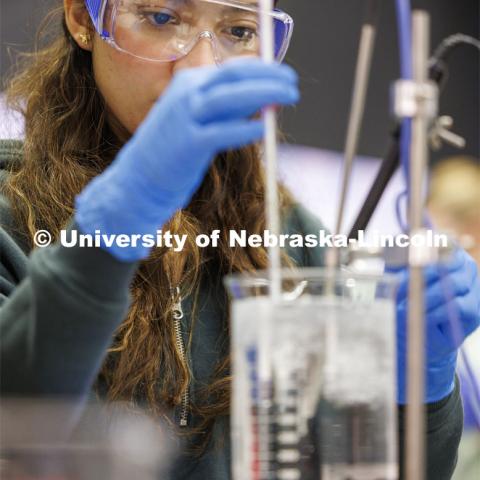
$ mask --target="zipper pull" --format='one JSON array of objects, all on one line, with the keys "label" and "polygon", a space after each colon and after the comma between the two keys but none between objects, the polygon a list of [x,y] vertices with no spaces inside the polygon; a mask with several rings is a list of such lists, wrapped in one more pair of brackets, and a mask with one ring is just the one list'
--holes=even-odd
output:
[{"label": "zipper pull", "polygon": [[180,289],[178,285],[177,287],[173,288],[171,288],[171,293],[173,301],[175,302],[172,308],[172,313],[175,320],[179,320],[183,318],[184,314],[182,306],[182,298],[180,294]]},{"label": "zipper pull", "polygon": [[181,417],[179,424],[180,422],[180,427],[186,427],[188,426],[187,413],[185,413],[184,415],[182,411],[182,419]]}]

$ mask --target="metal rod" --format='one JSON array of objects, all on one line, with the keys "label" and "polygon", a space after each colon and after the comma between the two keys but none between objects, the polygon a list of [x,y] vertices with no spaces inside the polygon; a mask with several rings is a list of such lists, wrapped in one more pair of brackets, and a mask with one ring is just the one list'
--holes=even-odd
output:
[{"label": "metal rod", "polygon": [[[414,247],[410,247],[410,273],[408,315],[408,363],[407,386],[406,436],[405,465],[406,477],[410,480],[423,480],[425,476],[425,424],[424,401],[424,384],[425,380],[424,367],[425,362],[424,283],[422,262],[411,261],[418,258]],[[411,160],[411,173],[409,215],[412,234],[422,229],[424,205],[423,198],[423,186],[428,160],[428,131],[429,121],[424,102],[419,98],[419,109],[413,120],[412,133]],[[428,13],[421,11],[415,11],[413,17],[413,66],[414,80],[417,85],[424,85],[428,79],[428,68],[430,25]]]},{"label": "metal rod", "polygon": [[353,163],[357,150],[364,113],[369,80],[376,35],[379,10],[379,0],[369,0],[367,7],[367,14],[366,19],[362,28],[355,78],[355,82],[345,146],[345,159],[339,208],[337,218],[335,233],[340,233],[343,224],[345,205],[347,197]]},{"label": "metal rod", "polygon": [[[264,155],[266,166],[266,210],[267,228],[277,239],[280,233],[280,219],[278,189],[277,177],[278,171],[277,160],[278,156],[277,135],[277,119],[276,112],[274,107],[267,107],[263,113],[263,117],[265,124],[264,149]],[[262,59],[269,64],[275,62],[274,53],[274,32],[273,19],[270,14],[274,7],[273,0],[260,0],[261,11],[260,15],[261,29],[261,47]],[[280,286],[281,282],[280,278],[281,260],[280,247],[277,246],[269,248],[269,269],[271,285],[271,291],[272,300],[277,300],[280,295]]]},{"label": "metal rod", "polygon": [[[349,188],[353,162],[356,155],[364,113],[372,60],[375,43],[379,13],[379,0],[368,0],[366,18],[362,27],[355,76],[354,87],[352,97],[349,120],[345,144],[345,155],[342,182],[337,217],[334,234],[340,234],[343,224],[345,207]],[[339,257],[338,249],[333,249],[327,256],[327,267],[334,268],[338,265]]]},{"label": "metal rod", "polygon": [[[272,476],[272,468],[273,464],[270,450],[271,438],[272,406],[272,372],[270,346],[271,336],[271,329],[275,307],[281,296],[281,261],[280,246],[275,246],[268,249],[269,257],[270,297],[269,310],[260,323],[259,328],[259,393],[258,438],[258,471],[254,476],[254,480],[269,480]],[[278,238],[280,231],[280,215],[277,176],[278,172],[277,160],[278,156],[277,135],[277,119],[275,107],[267,107],[262,114],[265,124],[264,147],[264,158],[266,166],[266,209],[267,229]],[[274,7],[273,0],[260,0],[261,52],[263,62],[270,63],[275,62],[274,53],[274,30],[273,19],[270,14]]]}]

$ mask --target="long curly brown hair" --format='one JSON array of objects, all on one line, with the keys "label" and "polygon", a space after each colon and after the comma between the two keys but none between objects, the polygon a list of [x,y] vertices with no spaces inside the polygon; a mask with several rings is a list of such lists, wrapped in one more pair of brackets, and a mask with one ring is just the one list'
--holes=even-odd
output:
[{"label": "long curly brown hair", "polygon": [[[229,247],[227,231],[243,229],[250,233],[260,233],[266,228],[264,171],[256,146],[220,154],[213,163],[202,185],[186,208],[177,212],[163,229],[180,234],[187,234],[188,242],[182,253],[175,253],[165,248],[158,248],[141,264],[131,285],[132,302],[127,316],[119,328],[99,377],[106,389],[108,400],[134,402],[141,397],[153,415],[162,415],[166,408],[179,405],[183,394],[189,387],[192,375],[177,349],[171,313],[173,302],[170,292],[170,286],[181,284],[183,296],[192,295],[196,299],[201,279],[206,276],[217,280],[232,272],[246,272],[267,268],[268,254],[264,248]],[[18,229],[32,249],[34,232],[44,228],[57,238],[61,229],[65,228],[74,213],[74,198],[90,180],[105,169],[128,138],[118,138],[118,126],[113,128],[106,114],[106,106],[93,77],[91,53],[79,48],[66,28],[63,7],[59,7],[48,16],[36,42],[45,44],[33,53],[21,56],[18,67],[8,84],[7,97],[10,106],[23,114],[26,128],[22,162],[13,167],[2,192],[10,201]],[[216,416],[228,414],[230,399],[229,357],[225,355],[220,360],[209,386],[197,395],[198,401],[191,409],[202,420],[196,432],[207,435]],[[219,229],[222,233],[218,248],[204,249],[197,247],[194,240],[198,233]],[[280,202],[282,210],[292,205],[293,198],[284,186],[280,185]],[[61,24],[63,30],[45,43],[45,32]],[[225,292],[219,281],[218,301],[227,303]],[[228,342],[228,314],[225,319],[225,342]],[[291,260],[282,252],[284,265],[292,265]],[[194,323],[197,308],[193,308],[192,318]]]}]

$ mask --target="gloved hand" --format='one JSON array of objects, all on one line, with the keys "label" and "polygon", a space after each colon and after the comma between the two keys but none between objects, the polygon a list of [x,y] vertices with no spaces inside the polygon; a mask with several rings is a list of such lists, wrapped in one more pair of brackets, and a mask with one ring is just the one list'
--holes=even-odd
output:
[{"label": "gloved hand", "polygon": [[[152,108],[147,117],[108,168],[92,180],[75,199],[75,219],[82,232],[94,235],[97,229],[103,234],[152,235],[179,209],[185,207],[201,183],[215,155],[223,151],[242,147],[261,139],[264,132],[263,121],[250,118],[262,108],[274,104],[288,105],[296,103],[299,98],[297,74],[287,65],[267,64],[258,59],[238,59],[226,63],[220,67],[212,66],[184,70],[176,75],[165,92]],[[102,247],[121,261],[134,261],[147,257],[151,249],[141,245],[123,248],[116,245],[108,246],[102,243]]]},{"label": "gloved hand", "polygon": [[[477,267],[473,259],[464,250],[457,250],[453,259],[446,265],[425,267],[426,350],[426,403],[436,402],[448,396],[454,390],[457,352],[466,337],[475,331],[480,324],[480,284]],[[398,272],[400,284],[397,295],[397,343],[398,381],[398,403],[404,405],[407,401],[406,382],[407,358],[406,354],[407,338],[406,326],[407,318],[408,271],[404,269]],[[455,329],[451,329],[450,316],[454,319]]]}]

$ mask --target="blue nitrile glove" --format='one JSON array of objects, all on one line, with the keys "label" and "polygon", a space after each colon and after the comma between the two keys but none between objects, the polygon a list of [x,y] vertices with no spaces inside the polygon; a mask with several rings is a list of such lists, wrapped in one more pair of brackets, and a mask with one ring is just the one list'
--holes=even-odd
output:
[{"label": "blue nitrile glove", "polygon": [[[179,209],[185,207],[201,183],[215,155],[223,151],[242,147],[261,139],[264,132],[263,121],[250,118],[262,108],[274,104],[290,105],[299,100],[298,75],[287,65],[267,64],[256,58],[229,61],[220,67],[212,66],[184,70],[177,74],[168,88],[152,108],[147,117],[108,168],[101,174],[93,179],[77,197],[75,219],[83,233],[94,235],[97,229],[103,234],[152,235]],[[116,245],[108,246],[102,243],[102,247],[121,261],[134,261],[149,256],[151,247],[142,246],[123,248]]]},{"label": "blue nitrile glove", "polygon": [[[452,260],[445,266],[430,266],[425,269],[425,277],[426,342],[426,403],[432,403],[447,397],[454,390],[457,352],[466,337],[473,333],[480,324],[480,284],[476,263],[464,250],[457,250]],[[397,328],[398,394],[398,404],[407,404],[406,382],[407,359],[406,352],[407,338],[406,329],[407,315],[408,271],[403,269],[398,272],[400,284],[397,296]],[[456,329],[452,331],[449,318],[452,314],[459,322]]]}]

